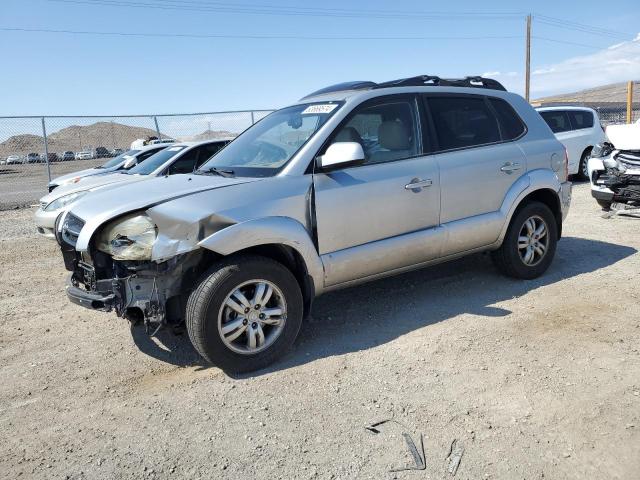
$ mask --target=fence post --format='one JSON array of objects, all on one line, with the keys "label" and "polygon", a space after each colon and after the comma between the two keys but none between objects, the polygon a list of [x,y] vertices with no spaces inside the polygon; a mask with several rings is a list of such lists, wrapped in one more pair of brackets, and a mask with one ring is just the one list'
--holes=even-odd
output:
[{"label": "fence post", "polygon": [[161,135],[158,124],[157,118],[155,115],[153,118],[154,120],[156,131],[158,135],[158,139],[161,140]]},{"label": "fence post", "polygon": [[627,85],[627,100],[626,119],[626,123],[628,124],[632,123],[632,117],[633,95],[633,89],[634,83],[633,81],[629,81]]},{"label": "fence post", "polygon": [[254,111],[251,111],[251,123],[252,125],[256,123],[255,122]]},{"label": "fence post", "polygon": [[45,119],[43,116],[41,119],[42,125],[43,141],[44,143],[45,157],[47,169],[48,178],[48,182],[51,182],[51,175],[49,159],[48,152],[48,143],[45,123]]}]

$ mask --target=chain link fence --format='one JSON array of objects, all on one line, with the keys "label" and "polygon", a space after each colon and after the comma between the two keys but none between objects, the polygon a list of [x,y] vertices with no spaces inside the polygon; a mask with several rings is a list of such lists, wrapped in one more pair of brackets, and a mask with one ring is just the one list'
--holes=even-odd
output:
[{"label": "chain link fence", "polygon": [[97,166],[130,149],[132,142],[141,139],[146,140],[156,138],[184,141],[197,141],[210,139],[234,137],[256,122],[268,115],[272,110],[256,110],[187,114],[151,115],[99,117],[95,116],[0,117],[0,210],[22,207],[36,204],[39,198],[46,194],[49,180],[65,174]]}]

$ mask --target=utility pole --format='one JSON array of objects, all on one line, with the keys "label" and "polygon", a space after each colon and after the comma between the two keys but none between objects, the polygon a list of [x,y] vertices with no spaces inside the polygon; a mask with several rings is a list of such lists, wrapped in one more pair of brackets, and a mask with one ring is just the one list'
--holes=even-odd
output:
[{"label": "utility pole", "polygon": [[530,67],[531,53],[530,55],[531,47],[531,25],[532,17],[530,13],[526,18],[526,46],[525,85],[525,98],[528,103],[530,100]]}]

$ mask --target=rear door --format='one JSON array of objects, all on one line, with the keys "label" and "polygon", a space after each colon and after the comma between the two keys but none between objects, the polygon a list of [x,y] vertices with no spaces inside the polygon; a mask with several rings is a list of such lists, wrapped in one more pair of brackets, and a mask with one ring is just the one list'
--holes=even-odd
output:
[{"label": "rear door", "polygon": [[451,254],[489,244],[497,239],[503,220],[499,211],[507,193],[513,184],[527,170],[526,159],[515,141],[527,131],[524,124],[506,101],[497,98],[468,94],[433,94],[423,96],[428,109],[430,121],[436,141],[436,159],[440,170],[441,202],[440,224],[447,227],[448,234],[445,254]]},{"label": "rear door", "polygon": [[568,156],[569,174],[574,174],[578,172],[580,159],[585,147],[585,130],[575,130],[572,125],[570,118],[569,112],[565,110],[548,110],[548,111],[539,112],[557,138],[567,149]]},{"label": "rear door", "polygon": [[334,132],[324,149],[331,143],[344,141],[361,143],[366,159],[363,165],[332,171],[314,173],[315,205],[318,246],[325,266],[326,284],[330,285],[367,276],[420,262],[432,257],[439,251],[436,239],[428,240],[429,231],[437,227],[439,219],[439,177],[436,163],[432,155],[426,154],[421,130],[421,118],[418,97],[414,95],[389,95],[367,101],[357,107]]}]

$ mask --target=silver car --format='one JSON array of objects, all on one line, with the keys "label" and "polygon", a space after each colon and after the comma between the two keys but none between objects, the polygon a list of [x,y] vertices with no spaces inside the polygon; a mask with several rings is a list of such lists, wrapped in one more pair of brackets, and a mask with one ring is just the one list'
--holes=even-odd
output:
[{"label": "silver car", "polygon": [[70,301],[93,310],[114,311],[134,322],[144,322],[151,333],[164,326],[185,322],[192,344],[203,357],[227,371],[240,372],[266,367],[292,345],[316,295],[480,251],[491,251],[498,269],[510,276],[529,280],[544,273],[552,261],[570,203],[571,184],[567,180],[567,160],[564,148],[530,104],[492,80],[476,77],[459,80],[417,77],[379,84],[363,82],[341,84],[318,91],[256,123],[194,173],[153,179],[140,186],[125,186],[106,192],[95,192],[78,201],[61,221],[58,237],[67,270],[72,271],[66,292]]}]

